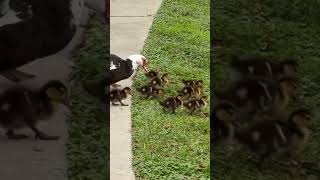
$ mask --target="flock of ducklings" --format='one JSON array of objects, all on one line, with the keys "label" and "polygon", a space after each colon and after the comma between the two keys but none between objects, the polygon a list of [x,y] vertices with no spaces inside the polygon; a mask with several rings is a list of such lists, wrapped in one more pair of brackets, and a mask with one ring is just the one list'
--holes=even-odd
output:
[{"label": "flock of ducklings", "polygon": [[288,155],[290,167],[302,166],[302,160],[300,156],[309,138],[312,114],[310,109],[299,108],[291,112],[287,109],[291,98],[295,96],[298,90],[298,85],[297,72],[298,64],[292,60],[286,60],[279,62],[274,62],[270,60],[261,58],[244,59],[234,58],[231,64],[232,75],[231,78],[231,84],[226,90],[215,93],[215,105],[211,120],[212,143],[218,145],[222,142],[233,148],[235,144],[246,146],[259,157],[257,164],[260,168],[268,158],[273,155]]},{"label": "flock of ducklings", "polygon": [[[165,111],[169,111],[175,113],[176,109],[183,106],[188,110],[190,114],[192,114],[197,111],[200,111],[206,107],[208,102],[208,97],[203,95],[203,90],[204,88],[202,80],[182,80],[184,87],[180,90],[176,96],[172,97],[168,97],[163,101],[159,102]],[[164,73],[161,77],[158,71],[151,70],[144,75],[150,80],[147,84],[137,89],[141,96],[147,99],[163,97],[165,94],[164,86],[165,88],[169,83],[173,83],[169,79],[169,73]],[[109,93],[110,101],[115,105],[118,101],[121,105],[126,106],[122,101],[122,100],[126,99],[128,95],[132,95],[130,87],[126,87],[122,89],[114,89]]]},{"label": "flock of ducklings", "polygon": [[15,132],[15,130],[26,127],[30,128],[35,134],[35,139],[46,140],[58,140],[60,136],[52,136],[48,135],[41,131],[37,128],[37,124],[40,120],[44,120],[50,118],[58,109],[58,105],[61,104],[68,105],[68,100],[67,89],[65,85],[61,82],[56,80],[51,80],[46,83],[40,88],[35,90],[28,87],[22,85],[16,84],[12,87],[7,89],[0,93],[0,124],[2,128],[6,131],[6,136],[10,139],[24,139],[29,137],[24,134],[20,134]]}]

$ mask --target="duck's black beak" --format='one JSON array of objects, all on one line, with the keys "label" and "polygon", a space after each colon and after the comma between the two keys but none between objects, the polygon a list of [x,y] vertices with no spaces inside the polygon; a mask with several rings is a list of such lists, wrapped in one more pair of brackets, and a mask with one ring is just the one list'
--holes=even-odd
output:
[{"label": "duck's black beak", "polygon": [[143,65],[142,67],[145,72],[148,73],[149,71],[148,65]]}]

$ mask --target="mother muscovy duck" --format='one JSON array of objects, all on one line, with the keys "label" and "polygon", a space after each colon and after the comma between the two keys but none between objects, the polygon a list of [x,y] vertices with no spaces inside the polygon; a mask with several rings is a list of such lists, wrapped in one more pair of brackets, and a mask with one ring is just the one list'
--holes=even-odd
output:
[{"label": "mother muscovy duck", "polygon": [[120,57],[113,54],[110,54],[110,71],[109,80],[110,84],[113,84],[117,82],[128,78],[136,74],[136,70],[141,66],[145,72],[148,72],[148,61],[144,56],[140,55],[131,55],[129,56],[125,59],[120,58]]},{"label": "mother muscovy duck", "polygon": [[125,60],[116,55],[112,54],[110,54],[110,70],[99,79],[95,80],[91,80],[84,83],[84,86],[87,91],[92,94],[96,96],[100,99],[104,101],[106,93],[108,94],[109,93],[105,90],[108,85],[117,86],[115,83],[135,76],[138,69],[141,66],[145,72],[149,71],[147,58],[142,55],[132,55],[128,56]]},{"label": "mother muscovy duck", "polygon": [[64,48],[71,40],[75,34],[77,26],[80,24],[81,16],[81,12],[84,4],[83,0],[0,0],[0,74],[10,80],[16,82],[33,77],[32,75],[16,70],[21,66],[39,58],[45,57],[56,53]]}]

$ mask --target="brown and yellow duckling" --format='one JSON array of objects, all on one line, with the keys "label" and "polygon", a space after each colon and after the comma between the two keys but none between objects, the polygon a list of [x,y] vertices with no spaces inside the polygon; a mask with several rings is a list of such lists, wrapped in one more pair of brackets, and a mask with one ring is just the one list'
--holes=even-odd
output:
[{"label": "brown and yellow duckling", "polygon": [[29,127],[35,134],[35,139],[46,140],[58,140],[60,136],[50,136],[41,131],[36,127],[37,123],[41,120],[48,119],[57,111],[59,104],[63,104],[67,105],[68,102],[67,89],[64,84],[59,81],[50,81],[44,85],[38,90],[31,90],[28,88],[23,86],[19,86],[11,88],[3,92],[0,96],[0,125],[7,131],[6,134],[9,139],[23,139],[29,136],[22,134],[16,134],[14,130],[26,127]]},{"label": "brown and yellow duckling", "polygon": [[310,132],[311,120],[312,116],[310,111],[306,109],[299,109],[291,113],[291,114],[287,121],[277,119],[261,121],[248,128],[236,132],[236,137],[239,142],[248,146],[252,150],[260,155],[260,160],[258,165],[261,166],[264,161],[270,156],[275,153],[284,152],[289,156],[291,161],[297,163],[299,160],[301,153],[305,146],[308,140]]},{"label": "brown and yellow duckling", "polygon": [[193,80],[195,79],[187,80],[183,79],[182,82],[185,86],[190,86],[194,87],[199,86],[203,86],[204,85],[202,80]]},{"label": "brown and yellow duckling", "polygon": [[268,78],[278,80],[285,77],[292,78],[297,78],[297,69],[298,63],[294,60],[286,60],[279,62],[274,62],[270,60],[265,58],[257,57],[245,59],[240,60],[238,57],[234,57],[232,61],[231,62],[231,67],[233,71],[232,78],[233,79],[235,80],[239,80],[249,76],[256,76]]},{"label": "brown and yellow duckling", "polygon": [[149,72],[145,73],[145,76],[149,78],[154,78],[158,77],[159,73],[159,71],[151,70]]},{"label": "brown and yellow duckling", "polygon": [[269,107],[267,109],[271,110],[273,113],[277,114],[281,114],[287,107],[291,99],[295,97],[299,89],[296,79],[290,78],[283,78],[279,81],[279,85],[280,87],[277,93]]},{"label": "brown and yellow duckling", "polygon": [[123,106],[129,106],[125,104],[121,101],[127,98],[129,96],[127,95],[132,95],[131,93],[131,89],[128,87],[126,87],[121,90],[119,89],[115,89],[111,91],[109,95],[110,99],[110,103],[111,101],[113,105],[117,105],[114,103],[118,102]]},{"label": "brown and yellow duckling", "polygon": [[180,91],[177,92],[180,93],[184,96],[184,100],[187,100],[193,97],[198,98],[203,94],[203,92],[204,86],[200,85],[198,85],[194,87],[192,86],[187,86],[183,87]]},{"label": "brown and yellow duckling", "polygon": [[159,97],[161,97],[165,95],[165,91],[161,88],[158,88],[154,86],[150,85],[146,85],[141,87],[138,89],[138,93],[139,92],[148,99],[154,97],[154,98]]},{"label": "brown and yellow duckling", "polygon": [[170,82],[169,78],[169,74],[167,73],[164,74],[160,77],[162,78],[156,77],[151,79],[149,84],[156,87],[162,87],[166,85]]},{"label": "brown and yellow duckling", "polygon": [[159,102],[162,107],[163,105],[164,110],[169,110],[173,112],[171,113],[175,113],[175,110],[180,106],[183,104],[182,97],[182,95],[178,95],[175,97],[170,97],[165,100],[161,102]]},{"label": "brown and yellow duckling", "polygon": [[202,96],[202,97],[198,99],[194,99],[190,100],[187,102],[183,104],[186,109],[187,107],[187,111],[188,110],[190,114],[193,114],[195,111],[200,110],[206,107],[208,102],[208,97],[206,96]]}]

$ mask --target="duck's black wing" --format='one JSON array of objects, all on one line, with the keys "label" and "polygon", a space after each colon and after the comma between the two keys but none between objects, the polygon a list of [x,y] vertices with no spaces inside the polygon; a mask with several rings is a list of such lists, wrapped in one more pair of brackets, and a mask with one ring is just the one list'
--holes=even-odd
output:
[{"label": "duck's black wing", "polygon": [[117,82],[128,78],[132,75],[134,71],[132,66],[132,62],[129,60],[125,60],[113,54],[110,54],[110,70],[111,71],[107,72],[110,82],[109,80],[109,85]]}]

